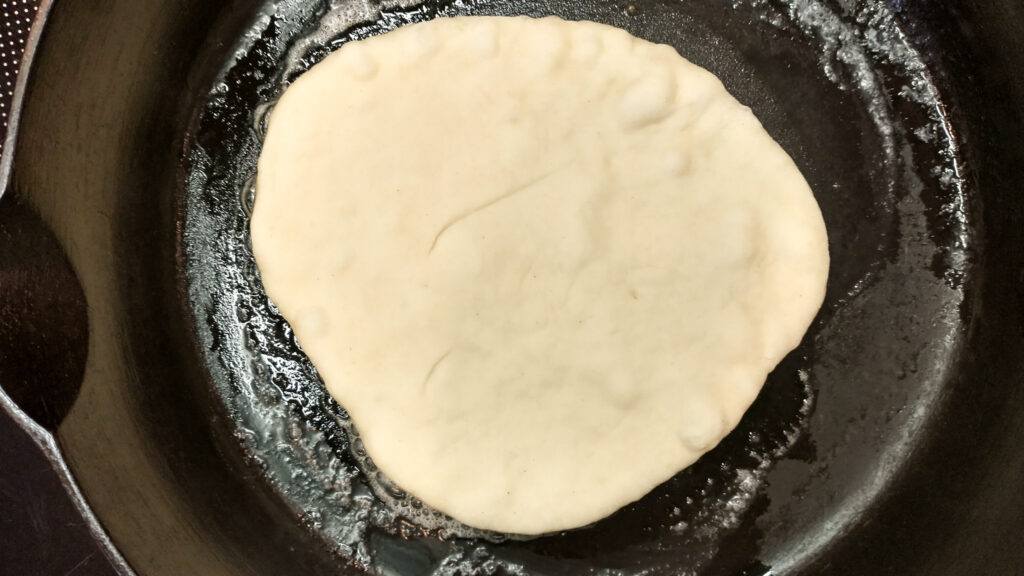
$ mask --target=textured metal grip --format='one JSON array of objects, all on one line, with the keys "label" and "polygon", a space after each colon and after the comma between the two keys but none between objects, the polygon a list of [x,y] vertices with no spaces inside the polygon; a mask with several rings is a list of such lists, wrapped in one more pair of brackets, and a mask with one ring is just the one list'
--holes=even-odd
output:
[{"label": "textured metal grip", "polygon": [[2,151],[3,138],[6,134],[10,105],[17,75],[31,25],[35,17],[40,0],[2,0],[0,4],[0,83],[0,142],[0,151]]}]

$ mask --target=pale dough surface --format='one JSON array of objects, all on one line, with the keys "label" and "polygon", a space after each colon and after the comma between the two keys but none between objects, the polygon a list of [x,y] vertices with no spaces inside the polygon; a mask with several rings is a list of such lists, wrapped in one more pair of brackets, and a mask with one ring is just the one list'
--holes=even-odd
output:
[{"label": "pale dough surface", "polygon": [[259,165],[251,240],[263,283],[336,400],[349,412],[374,463],[396,484],[429,505],[473,527],[531,535],[586,525],[637,499],[715,446],[737,423],[778,361],[798,344],[823,301],[828,265],[826,232],[819,208],[798,169],[747,108],[732,98],[713,75],[681,58],[671,47],[649,43],[604,25],[547,19],[473,17],[434,20],[343,46],[290,85],[273,111]]}]

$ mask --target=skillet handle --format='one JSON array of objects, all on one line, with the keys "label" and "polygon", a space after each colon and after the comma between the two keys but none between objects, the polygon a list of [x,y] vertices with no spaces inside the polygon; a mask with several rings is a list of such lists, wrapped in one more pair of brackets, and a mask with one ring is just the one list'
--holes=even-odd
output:
[{"label": "skillet handle", "polygon": [[82,382],[87,358],[89,332],[85,297],[77,278],[57,241],[50,231],[15,191],[8,189],[0,199],[0,388],[19,409],[46,430],[55,430],[73,405]]},{"label": "skillet handle", "polygon": [[88,346],[88,322],[84,295],[75,274],[56,239],[45,224],[19,196],[13,170],[20,116],[32,62],[51,4],[50,0],[42,0],[30,28],[9,107],[7,131],[0,160],[0,327],[0,391],[10,412],[14,406],[45,429],[54,430],[67,413],[77,396],[84,372]]},{"label": "skillet handle", "polygon": [[[16,564],[1,566],[28,574],[42,568],[43,557],[49,569],[74,572],[83,567],[88,573],[135,575],[94,515],[61,454],[54,431],[75,400],[84,374],[88,345],[88,324],[85,299],[77,278],[51,231],[27,204],[20,199],[12,175],[19,122],[28,76],[53,0],[38,0],[36,14],[30,26],[9,107],[7,128],[0,157],[0,419],[4,458],[15,465],[5,470],[0,461],[1,478],[16,491],[1,499],[14,522],[7,530],[32,530],[32,534],[6,542],[25,548],[3,558]],[[31,542],[52,542],[61,541],[61,550],[33,549]],[[10,423],[24,431],[25,439],[20,436]],[[82,558],[73,554],[84,549],[88,553]],[[45,457],[51,470],[39,465]],[[22,440],[31,440],[37,450]]]}]

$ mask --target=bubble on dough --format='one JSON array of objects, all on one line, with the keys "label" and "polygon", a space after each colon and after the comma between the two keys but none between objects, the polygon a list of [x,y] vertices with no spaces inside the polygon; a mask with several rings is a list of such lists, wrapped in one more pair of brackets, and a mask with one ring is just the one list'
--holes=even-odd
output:
[{"label": "bubble on dough", "polygon": [[755,221],[752,214],[747,210],[737,208],[722,212],[718,217],[718,225],[721,230],[721,243],[718,248],[718,253],[722,263],[732,266],[737,266],[745,264],[753,257],[755,249],[754,232]]},{"label": "bubble on dough", "polygon": [[629,86],[621,99],[619,106],[620,117],[625,127],[633,129],[641,128],[665,119],[673,112],[676,89],[676,83],[672,74],[666,70],[658,70],[649,73]]},{"label": "bubble on dough", "polygon": [[573,55],[578,59],[584,61],[593,61],[602,53],[602,44],[599,38],[591,36],[585,36],[575,41],[574,46]]},{"label": "bubble on dough", "polygon": [[532,64],[540,73],[549,73],[558,68],[568,51],[569,43],[567,36],[560,32],[544,34],[538,37],[529,37],[527,44],[524,48],[528,53]]},{"label": "bubble on dough", "polygon": [[322,308],[315,306],[310,306],[299,311],[294,321],[296,330],[315,336],[323,336],[327,330],[327,316],[325,312]]},{"label": "bubble on dough", "polygon": [[628,406],[635,402],[639,396],[639,391],[637,386],[633,379],[633,375],[620,370],[609,370],[603,377],[603,388],[613,402],[621,406]]},{"label": "bubble on dough", "polygon": [[678,430],[678,437],[687,448],[696,452],[704,452],[715,446],[724,434],[726,425],[724,416],[719,406],[714,402],[698,394],[694,394],[685,410],[686,418]]},{"label": "bubble on dough", "polygon": [[663,166],[666,174],[670,176],[681,176],[690,170],[691,164],[691,156],[681,151],[670,151],[664,155]]},{"label": "bubble on dough", "polygon": [[427,57],[437,52],[441,44],[441,40],[435,30],[429,27],[416,27],[411,30],[407,43],[409,50],[414,57],[419,58]]},{"label": "bubble on dough", "polygon": [[374,58],[367,51],[364,46],[357,43],[351,43],[344,46],[343,50],[344,52],[346,68],[351,76],[357,80],[366,81],[372,79],[376,74],[378,70],[378,64]]},{"label": "bubble on dough", "polygon": [[497,55],[499,47],[499,32],[497,28],[493,23],[488,22],[484,22],[477,26],[473,27],[467,34],[469,47],[474,51],[476,55],[482,58],[491,58]]}]

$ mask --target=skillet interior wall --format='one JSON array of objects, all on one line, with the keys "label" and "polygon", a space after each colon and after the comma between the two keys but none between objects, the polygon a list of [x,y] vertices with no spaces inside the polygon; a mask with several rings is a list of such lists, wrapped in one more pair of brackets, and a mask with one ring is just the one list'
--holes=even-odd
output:
[{"label": "skillet interior wall", "polygon": [[967,310],[974,316],[967,325],[966,352],[957,368],[941,411],[905,467],[905,472],[878,504],[878,511],[826,555],[809,566],[806,573],[943,574],[1020,574],[1024,556],[1015,550],[1024,526],[1024,492],[1018,490],[1024,473],[1024,388],[1021,375],[1024,371],[1024,196],[1020,183],[1024,175],[1024,141],[1019,136],[1024,128],[1024,54],[1024,4],[1017,2],[963,2],[938,5],[922,2],[893,2],[904,30],[923,55],[945,95],[949,118],[961,147],[971,191],[970,210],[978,215],[975,238],[982,240],[973,248],[974,278],[967,293]]}]

